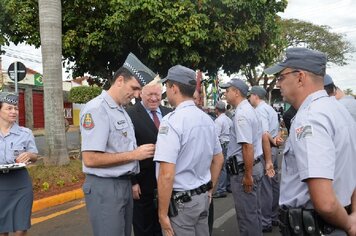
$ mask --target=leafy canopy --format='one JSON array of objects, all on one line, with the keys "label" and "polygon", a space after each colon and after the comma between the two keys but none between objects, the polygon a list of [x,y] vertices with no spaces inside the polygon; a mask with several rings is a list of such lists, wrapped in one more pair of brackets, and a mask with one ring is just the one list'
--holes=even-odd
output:
[{"label": "leafy canopy", "polygon": [[344,35],[338,33],[332,32],[330,27],[325,25],[315,25],[309,22],[302,21],[295,19],[287,19],[282,21],[283,34],[287,41],[289,47],[293,47],[302,46],[306,47],[326,53],[328,58],[328,61],[337,65],[342,66],[347,64],[347,53],[351,53],[354,52],[354,49],[350,42],[345,39]]},{"label": "leafy canopy", "polygon": [[[277,22],[279,18],[276,13],[285,10],[287,0],[185,0],[173,1],[151,0],[62,0],[63,30],[63,57],[71,62],[75,62],[74,71],[74,76],[82,75],[86,72],[106,78],[111,77],[112,73],[122,64],[129,52],[133,52],[146,64],[163,76],[171,66],[177,63],[214,74],[222,67],[228,73],[238,72],[242,66],[247,65],[256,66],[268,58],[275,56],[276,40],[280,40],[280,28]],[[1,17],[0,30],[0,44],[4,44],[9,41],[16,43],[24,42],[40,47],[37,0],[2,0],[0,4],[0,11],[4,13]]]},{"label": "leafy canopy", "polygon": [[[347,57],[348,53],[352,53],[354,50],[350,42],[345,39],[344,35],[332,32],[330,26],[320,25],[315,25],[311,23],[295,19],[282,19],[279,23],[282,27],[277,29],[280,33],[270,46],[262,55],[262,61],[265,66],[269,66],[275,62],[280,60],[280,56],[284,54],[284,49],[290,47],[305,47],[326,53],[328,58],[328,62],[341,66],[347,64]],[[261,80],[263,81],[263,86],[269,91],[273,89],[276,82],[275,78],[271,80],[262,73],[263,67],[256,67],[256,65],[251,65],[249,64],[242,67],[243,73],[251,85],[259,85]]]}]

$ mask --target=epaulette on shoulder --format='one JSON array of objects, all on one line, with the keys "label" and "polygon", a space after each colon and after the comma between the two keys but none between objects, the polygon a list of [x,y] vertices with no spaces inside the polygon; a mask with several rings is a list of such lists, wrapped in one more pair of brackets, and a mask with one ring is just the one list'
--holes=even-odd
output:
[{"label": "epaulette on shoulder", "polygon": [[32,134],[32,130],[28,128],[24,127],[19,127],[20,132],[29,133],[27,134]]}]

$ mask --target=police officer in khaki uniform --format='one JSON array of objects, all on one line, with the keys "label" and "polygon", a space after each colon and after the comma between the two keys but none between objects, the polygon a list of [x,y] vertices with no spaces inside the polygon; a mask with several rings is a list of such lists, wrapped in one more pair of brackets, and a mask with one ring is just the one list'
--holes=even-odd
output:
[{"label": "police officer in khaki uniform", "polygon": [[286,52],[286,59],[272,67],[265,70],[266,74],[277,74],[277,85],[280,89],[283,99],[297,109],[297,113],[292,122],[289,135],[284,152],[284,159],[282,163],[282,170],[280,199],[282,224],[280,225],[283,235],[356,235],[356,133],[356,125],[351,116],[343,105],[338,102],[335,98],[329,97],[323,88],[323,79],[326,67],[326,54],[304,48],[289,48]]},{"label": "police officer in khaki uniform", "polygon": [[196,72],[179,64],[169,69],[167,77],[161,82],[166,82],[166,90],[168,101],[176,109],[164,117],[161,122],[157,139],[155,156],[158,191],[159,220],[164,234],[168,236],[175,235],[190,235],[205,236],[209,235],[208,222],[208,215],[209,205],[212,193],[212,187],[216,184],[223,162],[223,158],[221,146],[215,130],[214,122],[209,116],[196,106],[193,100],[193,94],[195,90],[196,82]]},{"label": "police officer in khaki uniform", "polygon": [[80,128],[82,137],[82,142],[83,172],[87,175],[83,188],[85,195],[86,204],[93,230],[95,236],[107,235],[131,236],[133,198],[132,193],[131,176],[137,174],[139,171],[138,161],[152,157],[154,153],[155,148],[154,144],[145,144],[137,147],[135,137],[133,125],[130,118],[125,110],[123,106],[129,103],[134,97],[138,97],[142,87],[155,78],[155,74],[138,60],[133,54],[129,54],[123,66],[115,73],[109,91],[103,91],[103,93],[87,103],[81,112],[81,124]]}]

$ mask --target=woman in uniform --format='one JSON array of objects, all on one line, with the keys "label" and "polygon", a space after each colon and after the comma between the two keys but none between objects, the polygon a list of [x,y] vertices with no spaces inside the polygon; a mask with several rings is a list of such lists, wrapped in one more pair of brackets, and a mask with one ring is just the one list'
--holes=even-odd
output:
[{"label": "woman in uniform", "polygon": [[[14,232],[14,235],[19,236],[25,235],[31,225],[30,221],[33,198],[32,182],[26,168],[12,169],[6,171],[0,171],[0,236],[8,236],[10,232]],[[16,122],[19,113],[17,104],[18,100],[18,95],[5,92],[0,92],[0,165],[18,163],[28,164],[37,160],[37,149],[35,145],[34,137],[31,130],[19,126]]]}]

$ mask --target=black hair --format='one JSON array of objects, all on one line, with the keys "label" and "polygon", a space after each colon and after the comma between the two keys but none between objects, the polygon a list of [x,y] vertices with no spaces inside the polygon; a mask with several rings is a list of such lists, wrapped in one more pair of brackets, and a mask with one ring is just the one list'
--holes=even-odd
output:
[{"label": "black hair", "polygon": [[324,90],[326,91],[329,96],[333,96],[335,93],[337,87],[336,87],[334,83],[331,83],[331,84],[324,86]]},{"label": "black hair", "polygon": [[129,80],[134,76],[128,69],[124,67],[120,67],[114,74],[113,78],[110,81],[110,85],[113,85],[118,77],[121,76],[123,76],[125,81]]},{"label": "black hair", "polygon": [[182,95],[188,97],[193,98],[193,95],[195,91],[196,87],[196,85],[188,85],[178,82],[170,80],[167,80],[167,86],[172,87],[173,84],[175,84],[179,89]]}]

